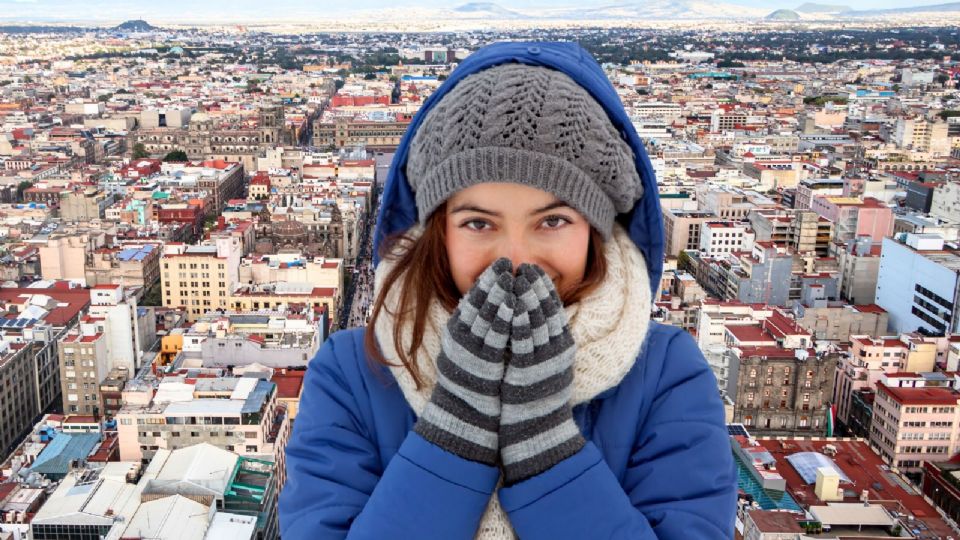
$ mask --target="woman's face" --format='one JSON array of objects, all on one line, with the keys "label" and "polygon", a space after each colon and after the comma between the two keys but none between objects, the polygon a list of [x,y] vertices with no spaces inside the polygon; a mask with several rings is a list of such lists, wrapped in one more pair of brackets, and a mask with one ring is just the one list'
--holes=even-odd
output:
[{"label": "woman's face", "polygon": [[445,241],[452,275],[461,296],[470,289],[479,275],[499,257],[508,257],[515,268],[522,263],[536,264],[541,267],[552,280],[560,296],[576,288],[583,279],[586,267],[590,236],[590,225],[583,216],[548,192],[532,187],[510,183],[481,183],[456,192],[446,203]]}]

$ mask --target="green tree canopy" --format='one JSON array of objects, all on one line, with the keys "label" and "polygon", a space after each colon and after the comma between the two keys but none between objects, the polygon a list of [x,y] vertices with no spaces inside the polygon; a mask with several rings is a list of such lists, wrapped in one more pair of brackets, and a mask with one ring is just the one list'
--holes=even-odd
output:
[{"label": "green tree canopy", "polygon": [[188,161],[188,157],[186,153],[182,150],[178,150],[170,151],[163,159],[163,161],[168,162],[183,162]]},{"label": "green tree canopy", "polygon": [[147,158],[151,155],[147,152],[143,143],[136,143],[133,148],[133,153],[132,155],[133,159],[142,159]]}]

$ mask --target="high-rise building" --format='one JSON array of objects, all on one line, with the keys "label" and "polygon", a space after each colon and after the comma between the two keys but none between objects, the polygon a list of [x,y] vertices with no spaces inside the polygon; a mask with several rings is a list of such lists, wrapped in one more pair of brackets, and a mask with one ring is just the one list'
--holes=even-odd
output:
[{"label": "high-rise building", "polygon": [[947,246],[939,235],[906,233],[895,239],[883,239],[877,285],[876,302],[890,313],[890,332],[897,333],[920,332],[929,334],[960,333],[960,256],[960,251]]}]

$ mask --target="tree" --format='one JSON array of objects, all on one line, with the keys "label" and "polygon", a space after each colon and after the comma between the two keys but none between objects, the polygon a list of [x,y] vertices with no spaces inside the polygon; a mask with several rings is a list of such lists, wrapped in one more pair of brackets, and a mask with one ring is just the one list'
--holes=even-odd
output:
[{"label": "tree", "polygon": [[23,194],[26,189],[30,188],[33,184],[32,182],[24,180],[19,183],[16,190],[17,194],[17,201],[23,201]]},{"label": "tree", "polygon": [[188,157],[186,153],[182,150],[177,150],[169,152],[163,159],[164,162],[184,162],[188,161]]},{"label": "tree", "polygon": [[133,153],[132,155],[133,159],[142,159],[147,158],[151,155],[147,152],[143,143],[136,143],[133,148]]},{"label": "tree", "polygon": [[161,288],[159,282],[146,291],[143,298],[140,303],[141,306],[153,306],[158,307],[162,305]]}]

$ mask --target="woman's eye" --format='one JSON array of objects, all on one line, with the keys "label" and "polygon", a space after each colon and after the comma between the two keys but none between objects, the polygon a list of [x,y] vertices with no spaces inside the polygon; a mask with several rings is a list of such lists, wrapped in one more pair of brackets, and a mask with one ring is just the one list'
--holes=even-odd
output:
[{"label": "woman's eye", "polygon": [[489,227],[489,223],[483,220],[471,220],[464,222],[461,226],[469,229],[475,231],[480,231],[485,230]]},{"label": "woman's eye", "polygon": [[549,229],[554,229],[559,228],[565,225],[570,223],[570,220],[564,217],[560,216],[549,216],[543,220],[544,226]]}]

